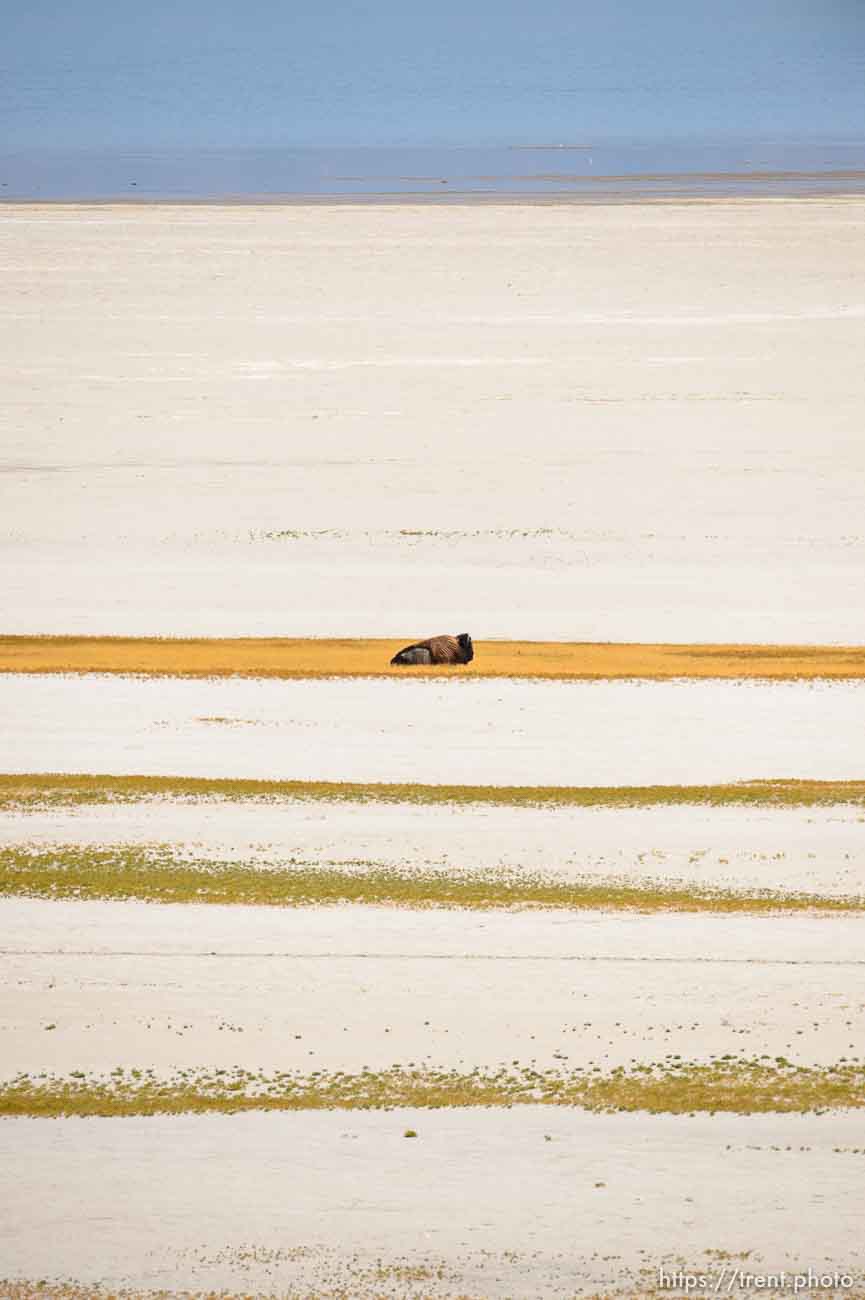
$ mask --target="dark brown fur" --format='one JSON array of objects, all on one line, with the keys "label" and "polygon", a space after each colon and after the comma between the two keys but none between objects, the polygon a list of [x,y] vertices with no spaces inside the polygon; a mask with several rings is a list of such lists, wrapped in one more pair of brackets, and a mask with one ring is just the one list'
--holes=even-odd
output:
[{"label": "dark brown fur", "polygon": [[399,666],[423,664],[436,665],[465,664],[471,662],[474,656],[472,640],[468,634],[460,634],[459,637],[444,635],[437,636],[406,646],[391,659],[391,664]]}]

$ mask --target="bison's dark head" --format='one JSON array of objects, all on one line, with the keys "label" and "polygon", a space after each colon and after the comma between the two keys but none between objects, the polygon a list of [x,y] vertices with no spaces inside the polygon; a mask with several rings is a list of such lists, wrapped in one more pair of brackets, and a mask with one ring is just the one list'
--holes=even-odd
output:
[{"label": "bison's dark head", "polygon": [[463,655],[463,662],[467,663],[471,662],[474,656],[473,644],[470,635],[466,633],[458,634],[457,640]]}]

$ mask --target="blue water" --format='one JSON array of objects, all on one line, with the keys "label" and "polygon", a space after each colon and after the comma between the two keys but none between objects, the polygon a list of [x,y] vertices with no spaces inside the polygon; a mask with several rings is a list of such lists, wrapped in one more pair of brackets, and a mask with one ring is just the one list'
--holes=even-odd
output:
[{"label": "blue water", "polygon": [[734,142],[719,147],[700,143],[682,146],[653,140],[639,146],[608,145],[597,148],[453,148],[267,149],[43,154],[0,160],[0,197],[7,199],[155,199],[203,200],[401,196],[432,196],[435,200],[486,195],[573,195],[585,200],[635,196],[865,193],[865,146],[828,143],[803,145],[792,142]]},{"label": "blue water", "polygon": [[293,2],[289,0],[172,0],[133,5],[127,0],[31,0],[5,13],[0,58],[0,198],[184,198],[411,193],[566,193],[570,194],[862,190],[865,167],[865,4],[860,0],[570,0],[438,0],[434,6],[395,0]]}]

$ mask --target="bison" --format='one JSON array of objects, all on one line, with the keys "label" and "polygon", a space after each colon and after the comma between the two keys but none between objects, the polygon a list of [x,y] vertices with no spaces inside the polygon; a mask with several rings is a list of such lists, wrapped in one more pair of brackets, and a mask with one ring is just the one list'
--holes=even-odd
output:
[{"label": "bison", "polygon": [[474,654],[472,640],[469,634],[463,633],[457,636],[443,635],[433,637],[410,645],[400,650],[391,660],[391,665],[400,666],[415,665],[466,664],[472,661]]}]

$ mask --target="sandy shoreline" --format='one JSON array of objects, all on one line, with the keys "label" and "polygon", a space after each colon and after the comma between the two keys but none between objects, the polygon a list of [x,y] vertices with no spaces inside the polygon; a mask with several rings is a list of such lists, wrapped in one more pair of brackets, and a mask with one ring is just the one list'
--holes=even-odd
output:
[{"label": "sandy shoreline", "polygon": [[[865,186],[865,170],[858,167],[826,170],[789,170],[652,172],[573,177],[574,189],[481,190],[453,185],[446,192],[399,190],[346,193],[280,193],[132,195],[128,194],[44,196],[14,195],[0,198],[0,211],[4,206],[40,210],[44,208],[169,208],[210,207],[214,208],[411,206],[421,204],[435,207],[595,205],[643,204],[708,205],[820,200],[860,200]],[[567,182],[568,176],[513,176],[515,181]]]}]

